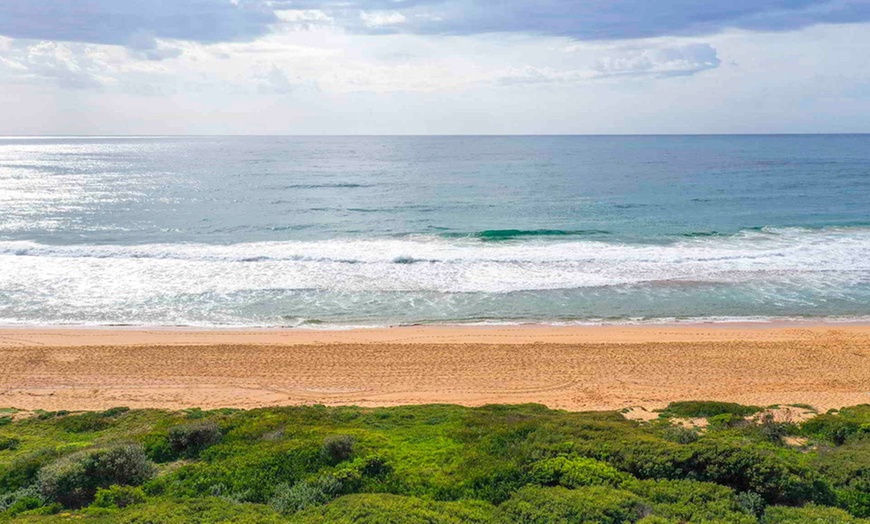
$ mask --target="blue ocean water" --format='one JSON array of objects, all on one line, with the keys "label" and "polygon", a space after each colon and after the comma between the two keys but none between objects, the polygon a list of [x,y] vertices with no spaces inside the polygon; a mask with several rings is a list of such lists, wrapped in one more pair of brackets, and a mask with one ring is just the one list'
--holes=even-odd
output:
[{"label": "blue ocean water", "polygon": [[781,136],[425,137],[286,137],[0,138],[0,323],[237,326],[316,326],[486,322],[615,322],[870,316],[870,135]]}]

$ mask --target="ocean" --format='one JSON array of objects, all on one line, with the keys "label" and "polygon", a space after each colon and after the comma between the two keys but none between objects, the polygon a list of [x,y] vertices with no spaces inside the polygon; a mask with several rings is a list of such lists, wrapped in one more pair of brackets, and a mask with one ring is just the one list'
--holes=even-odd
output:
[{"label": "ocean", "polygon": [[612,323],[794,319],[856,320],[870,318],[870,135],[764,136],[345,137],[0,137],[0,320],[1,324],[332,328],[427,323]]}]

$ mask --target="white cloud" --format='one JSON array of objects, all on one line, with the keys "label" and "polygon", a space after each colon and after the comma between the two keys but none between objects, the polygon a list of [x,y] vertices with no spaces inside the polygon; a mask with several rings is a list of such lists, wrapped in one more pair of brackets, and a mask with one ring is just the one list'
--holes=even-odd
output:
[{"label": "white cloud", "polygon": [[[0,38],[0,115],[0,133],[34,132],[215,133],[427,133],[683,132],[865,130],[870,117],[870,25],[819,26],[796,32],[756,33],[736,30],[703,39],[670,37],[622,42],[577,42],[571,39],[507,33],[462,36],[393,34],[376,36],[347,31],[337,25],[315,24],[305,31],[278,30],[254,41],[211,44],[146,38],[117,45],[59,44]],[[48,108],[66,106],[89,113],[93,129]],[[166,47],[182,52],[172,59],[153,62],[135,54]],[[298,20],[320,16],[299,14]]]},{"label": "white cloud", "polygon": [[304,10],[296,9],[290,9],[286,10],[279,10],[275,11],[275,14],[280,21],[285,22],[332,22],[334,19],[321,10],[311,9]]},{"label": "white cloud", "polygon": [[364,11],[360,13],[360,18],[367,27],[376,28],[387,26],[392,26],[406,22],[407,18],[399,12],[391,11],[386,11],[366,12]]},{"label": "white cloud", "polygon": [[601,77],[620,76],[655,76],[660,77],[690,75],[702,71],[718,67],[721,62],[715,49],[705,42],[685,45],[660,47],[651,49],[631,50],[599,59],[595,65],[595,69]]}]

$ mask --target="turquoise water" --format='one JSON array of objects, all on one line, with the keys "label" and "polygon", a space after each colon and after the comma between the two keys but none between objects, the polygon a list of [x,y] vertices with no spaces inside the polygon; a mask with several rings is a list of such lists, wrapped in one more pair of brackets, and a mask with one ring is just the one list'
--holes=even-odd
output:
[{"label": "turquoise water", "polygon": [[870,317],[870,135],[785,136],[540,137],[280,137],[0,138],[0,323],[123,325],[294,326],[377,325],[437,322],[627,322],[681,319],[856,318]]}]

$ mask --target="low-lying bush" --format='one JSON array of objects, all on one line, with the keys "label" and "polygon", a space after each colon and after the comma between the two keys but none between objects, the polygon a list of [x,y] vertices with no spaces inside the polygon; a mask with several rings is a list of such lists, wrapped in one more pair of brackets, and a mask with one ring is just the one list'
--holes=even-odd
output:
[{"label": "low-lying bush", "polygon": [[492,524],[494,507],[481,501],[438,502],[414,497],[385,494],[358,494],[341,497],[326,505],[311,508],[296,515],[289,521],[295,524],[327,524],[344,523],[367,524]]},{"label": "low-lying bush", "polygon": [[519,490],[508,500],[498,507],[498,517],[501,522],[508,523],[540,524],[569,523],[621,524],[627,522],[634,522],[651,512],[651,508],[642,502],[641,498],[629,492],[601,486],[592,486],[575,489],[568,489],[561,487],[535,487],[529,486]]},{"label": "low-lying bush", "polygon": [[145,502],[145,495],[140,487],[114,485],[107,488],[101,488],[97,490],[92,506],[104,508],[124,508],[135,504],[139,504]]},{"label": "low-lying bush", "polygon": [[321,455],[325,462],[334,465],[346,460],[352,457],[354,452],[354,445],[355,441],[353,437],[346,435],[334,435],[325,438],[321,449]]},{"label": "low-lying bush", "polygon": [[57,502],[65,506],[74,508],[83,506],[92,502],[99,488],[107,488],[113,485],[140,485],[153,476],[155,472],[153,465],[146,459],[143,448],[135,443],[104,448],[89,449],[68,455],[41,469],[38,476],[38,483],[42,496],[47,500]]},{"label": "low-lying bush", "polygon": [[192,458],[197,456],[200,452],[209,447],[220,442],[222,435],[219,426],[213,421],[204,420],[172,427],[168,432],[167,442],[173,454],[177,457]]},{"label": "low-lying bush", "polygon": [[0,451],[13,450],[17,448],[20,443],[19,439],[11,437],[6,437],[0,436]]},{"label": "low-lying bush", "polygon": [[39,490],[36,484],[7,493],[0,494],[0,514],[8,511],[12,514],[38,507],[43,504],[43,499]]},{"label": "low-lying bush", "polygon": [[663,411],[663,414],[676,417],[687,418],[706,418],[725,414],[729,414],[741,417],[745,417],[760,412],[763,408],[755,406],[746,406],[734,403],[705,401],[682,401],[670,403]]},{"label": "low-lying bush", "polygon": [[556,457],[557,458],[546,459],[532,464],[529,473],[531,481],[544,486],[561,486],[569,488],[575,488],[583,486],[595,486],[606,485],[615,487],[632,478],[631,476],[618,470],[609,464],[594,459],[579,457],[572,458]]},{"label": "low-lying bush", "polygon": [[700,438],[700,434],[698,430],[694,428],[689,428],[682,426],[671,426],[662,430],[662,437],[666,440],[681,444],[689,444],[695,442]]},{"label": "low-lying bush", "polygon": [[837,508],[825,507],[810,504],[802,507],[790,507],[774,506],[768,508],[762,520],[763,524],[867,524],[866,520],[856,518],[845,511]]},{"label": "low-lying bush", "polygon": [[285,484],[278,487],[270,502],[271,506],[281,513],[294,513],[312,507],[322,505],[334,499],[341,493],[343,483],[331,475],[322,475],[313,479],[298,482],[292,485]]}]

